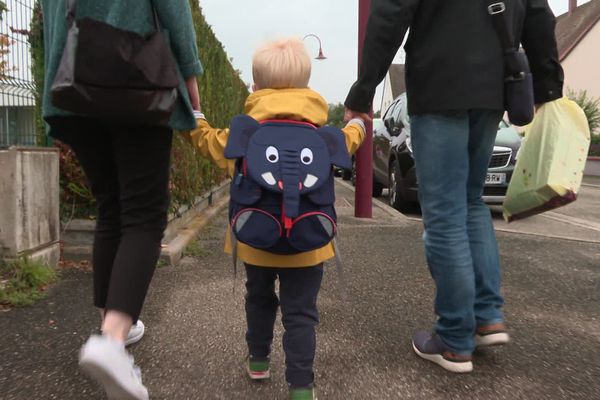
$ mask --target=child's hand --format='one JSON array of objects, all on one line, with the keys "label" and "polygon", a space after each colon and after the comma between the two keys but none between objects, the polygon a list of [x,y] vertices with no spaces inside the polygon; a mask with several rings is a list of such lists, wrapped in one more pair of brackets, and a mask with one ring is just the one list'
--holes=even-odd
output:
[{"label": "child's hand", "polygon": [[346,126],[353,125],[351,124],[358,125],[362,128],[363,133],[364,132],[366,132],[366,130],[365,122],[363,119],[354,117],[356,118],[353,118],[348,121]]},{"label": "child's hand", "polygon": [[345,108],[344,121],[349,121],[355,119],[361,119],[364,123],[372,121],[372,119],[369,115],[369,114],[356,111],[352,110],[348,108]]},{"label": "child's hand", "polygon": [[201,119],[206,121],[207,120],[204,114],[200,111],[194,110],[193,113],[194,113],[194,117],[196,120]]}]

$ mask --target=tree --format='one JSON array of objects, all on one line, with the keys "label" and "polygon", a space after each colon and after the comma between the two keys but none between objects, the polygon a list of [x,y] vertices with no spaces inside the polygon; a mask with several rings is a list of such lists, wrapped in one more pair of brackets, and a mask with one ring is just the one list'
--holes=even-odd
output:
[{"label": "tree", "polygon": [[[344,119],[345,107],[341,102],[336,104],[329,104],[328,125],[337,126],[335,127],[343,128],[345,125]],[[374,114],[373,118],[381,118],[381,113],[382,112],[378,111]]]},{"label": "tree", "polygon": [[[7,34],[2,33],[0,36],[0,78],[4,78],[11,70],[9,66],[8,60],[6,58],[10,51],[9,47],[14,43]],[[4,1],[0,1],[0,21],[2,21],[4,14],[8,9]]]},{"label": "tree", "polygon": [[341,103],[336,104],[330,104],[329,106],[328,125],[336,126],[337,127],[342,128],[345,126],[344,119],[345,106]]}]

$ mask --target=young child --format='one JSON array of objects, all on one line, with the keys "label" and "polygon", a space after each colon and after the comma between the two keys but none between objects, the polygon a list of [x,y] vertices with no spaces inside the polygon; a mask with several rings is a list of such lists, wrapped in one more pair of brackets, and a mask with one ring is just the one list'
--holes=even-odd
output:
[{"label": "young child", "polygon": [[[320,289],[323,273],[323,262],[335,256],[332,242],[314,250],[288,255],[277,254],[251,247],[239,241],[237,245],[237,255],[244,263],[247,276],[246,289],[247,343],[249,351],[246,367],[249,377],[254,380],[269,379],[269,360],[277,309],[281,304],[282,318],[284,329],[283,346],[286,358],[286,377],[289,387],[290,400],[315,400],[313,364],[316,350],[315,327],[318,323],[317,296]],[[245,113],[256,121],[281,120],[307,122],[317,127],[325,125],[328,117],[328,105],[321,96],[308,88],[311,71],[311,60],[302,42],[296,39],[286,39],[266,44],[257,50],[253,58],[253,92],[245,103]],[[226,159],[224,154],[231,130],[212,128],[202,114],[198,112],[198,128],[190,133],[192,142],[204,156],[213,160],[219,167],[227,169],[232,176],[235,166],[235,160]],[[343,132],[347,149],[350,154],[355,152],[362,142],[365,135],[364,122],[358,119],[349,122]],[[231,255],[232,249],[231,235],[228,231],[224,250]],[[279,299],[275,292],[275,279],[279,279]]]}]

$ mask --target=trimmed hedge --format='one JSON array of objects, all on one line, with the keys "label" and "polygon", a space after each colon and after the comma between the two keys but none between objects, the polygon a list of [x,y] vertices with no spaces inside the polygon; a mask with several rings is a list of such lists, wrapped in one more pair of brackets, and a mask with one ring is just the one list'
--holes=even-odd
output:
[{"label": "trimmed hedge", "polygon": [[[190,0],[201,60],[206,71],[199,81],[203,112],[209,116],[213,126],[228,126],[230,118],[242,112],[244,103],[248,95],[248,88],[240,77],[240,73],[233,68],[222,45],[216,37],[212,29],[207,23],[196,0]],[[175,212],[182,206],[191,205],[197,197],[225,178],[225,174],[199,155],[192,147],[183,135],[178,134],[174,136],[171,176],[171,210]],[[89,186],[73,154],[67,146],[55,143],[61,149],[61,180],[61,216],[63,220],[73,218],[94,218],[95,207]],[[32,70],[36,86],[36,124],[39,136],[44,137],[45,126],[41,116],[41,103],[44,81],[43,18],[40,3],[36,2],[34,10],[29,40],[31,45],[32,61]]]}]

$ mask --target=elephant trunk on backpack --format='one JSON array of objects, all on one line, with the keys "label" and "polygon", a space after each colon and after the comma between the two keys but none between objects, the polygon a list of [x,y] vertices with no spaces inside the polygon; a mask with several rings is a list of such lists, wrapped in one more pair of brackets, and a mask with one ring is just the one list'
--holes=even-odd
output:
[{"label": "elephant trunk on backpack", "polygon": [[300,157],[297,151],[284,150],[281,155],[281,188],[283,191],[283,217],[294,218],[298,216],[299,210],[301,183],[301,177],[299,174],[300,169],[298,165],[300,162]]}]

